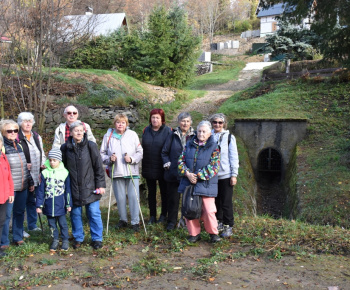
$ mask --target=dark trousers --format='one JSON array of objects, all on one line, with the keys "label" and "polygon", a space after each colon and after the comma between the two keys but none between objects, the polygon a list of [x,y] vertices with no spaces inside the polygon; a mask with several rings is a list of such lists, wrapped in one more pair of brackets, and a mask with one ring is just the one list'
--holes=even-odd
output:
[{"label": "dark trousers", "polygon": [[167,220],[168,224],[172,224],[175,226],[177,222],[178,217],[179,203],[181,195],[182,194],[178,192],[179,182],[167,182],[167,189],[168,209],[168,218]]},{"label": "dark trousers", "polygon": [[26,206],[27,226],[28,230],[32,230],[38,227],[36,226],[37,221],[36,204],[35,193],[37,189],[37,187],[35,187],[35,191],[31,192],[28,191],[26,205]]},{"label": "dark trousers", "polygon": [[5,223],[6,219],[6,212],[8,203],[8,199],[4,204],[0,204],[0,234],[2,233],[3,227]]},{"label": "dark trousers", "polygon": [[216,215],[217,219],[225,225],[229,225],[231,228],[234,224],[233,209],[233,186],[230,185],[230,178],[226,178],[228,179],[219,179],[218,182],[218,195],[215,199],[215,203],[217,208],[217,212]]},{"label": "dark trousers", "polygon": [[[156,198],[157,186],[157,180],[150,179],[146,179],[146,181],[148,189],[148,201],[149,205],[150,215],[151,216],[157,217],[157,212],[156,208],[157,202]],[[159,189],[160,187],[161,201],[161,215],[165,216],[166,218],[167,214],[167,208],[168,204],[167,203],[166,186],[166,182],[162,179],[158,179]]]},{"label": "dark trousers", "polygon": [[49,226],[54,240],[59,240],[59,232],[57,227],[57,223],[59,225],[60,229],[61,237],[63,241],[69,239],[68,228],[68,227],[65,214],[62,216],[55,217],[49,216],[47,216]]}]

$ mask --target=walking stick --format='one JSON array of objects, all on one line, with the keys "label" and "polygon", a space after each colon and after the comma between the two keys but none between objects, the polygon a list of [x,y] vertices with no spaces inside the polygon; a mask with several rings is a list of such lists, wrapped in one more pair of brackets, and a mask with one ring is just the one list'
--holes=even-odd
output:
[{"label": "walking stick", "polygon": [[[139,209],[141,216],[142,221],[146,236],[147,234],[147,232],[143,216],[139,200],[136,187],[134,181],[131,170],[130,163],[127,163],[129,171],[132,181],[135,192],[136,197],[139,208]],[[126,152],[125,155],[127,154]]]},{"label": "walking stick", "polygon": [[42,218],[41,220],[41,215],[42,214],[38,213],[39,220],[42,233],[43,234],[44,233],[43,229]]},{"label": "walking stick", "polygon": [[110,214],[111,200],[113,185],[113,179],[114,167],[115,163],[113,162],[111,174],[111,185],[109,198],[108,215],[107,220],[106,233],[108,236],[109,224]]}]

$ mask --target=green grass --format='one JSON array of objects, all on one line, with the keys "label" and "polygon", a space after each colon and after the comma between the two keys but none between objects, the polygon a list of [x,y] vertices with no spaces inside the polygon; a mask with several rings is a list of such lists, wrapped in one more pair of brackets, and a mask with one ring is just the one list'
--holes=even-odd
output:
[{"label": "green grass", "polygon": [[237,61],[230,59],[224,61],[224,65],[213,65],[213,72],[196,77],[194,81],[184,89],[191,90],[199,90],[204,89],[213,85],[217,85],[226,83],[232,80],[236,80],[241,70],[244,68],[245,64],[243,61]]},{"label": "green grass", "polygon": [[[271,119],[286,118],[308,118],[308,128],[307,137],[297,146],[297,191],[300,201],[300,208],[297,218],[307,222],[326,225],[336,225],[350,228],[350,143],[349,138],[350,116],[349,112],[350,94],[350,83],[334,83],[330,81],[318,83],[309,80],[305,81],[280,82],[269,84],[260,84],[248,90],[235,94],[218,109],[227,115],[231,124],[238,118],[267,118]],[[247,171],[242,173],[243,177],[247,175]]]}]

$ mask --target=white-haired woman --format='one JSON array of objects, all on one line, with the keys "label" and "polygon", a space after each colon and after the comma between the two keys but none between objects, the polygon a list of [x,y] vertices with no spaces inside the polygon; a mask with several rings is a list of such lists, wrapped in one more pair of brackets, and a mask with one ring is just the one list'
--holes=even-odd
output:
[{"label": "white-haired woman", "polygon": [[20,147],[17,141],[17,137],[19,130],[18,124],[12,120],[2,120],[0,126],[3,137],[5,153],[9,163],[14,184],[14,202],[7,205],[6,220],[2,231],[1,242],[1,248],[3,249],[8,247],[10,242],[9,239],[9,225],[12,213],[13,216],[12,223],[13,242],[18,246],[24,244],[23,237],[23,227],[25,208],[28,188],[30,192],[34,191],[34,183],[27,167],[27,164],[24,153],[21,146]]},{"label": "white-haired woman", "polygon": [[210,120],[213,128],[213,137],[220,147],[221,159],[220,169],[218,175],[218,195],[215,200],[217,209],[216,215],[218,220],[218,228],[220,232],[222,229],[221,237],[230,237],[232,234],[232,228],[234,224],[233,207],[233,188],[237,182],[239,163],[237,147],[235,138],[227,129],[227,121],[225,115],[221,113],[218,113],[211,116]]},{"label": "white-haired woman", "polygon": [[69,172],[71,181],[71,188],[73,204],[71,211],[72,234],[74,238],[73,248],[79,248],[84,240],[85,235],[84,232],[82,216],[82,207],[85,206],[90,228],[93,249],[98,249],[102,247],[103,231],[103,227],[99,202],[102,194],[104,194],[106,185],[105,180],[105,175],[101,158],[97,145],[92,141],[88,140],[87,133],[84,133],[84,124],[78,120],[70,125],[69,130],[71,135],[66,142],[61,146],[62,156],[62,160],[66,168]]},{"label": "white-haired woman", "polygon": [[[23,150],[27,163],[27,167],[30,172],[32,178],[34,182],[35,190],[38,187],[39,183],[40,171],[45,168],[44,164],[46,160],[45,154],[44,152],[42,139],[40,135],[32,130],[35,123],[34,117],[32,113],[28,112],[23,112],[18,115],[17,122],[19,126],[19,130],[17,139]],[[34,192],[28,192],[27,197],[26,205],[27,221],[27,227],[29,231],[41,231],[37,226],[37,217],[35,199],[35,191]],[[24,233],[25,237],[27,234],[25,231]]]},{"label": "white-haired woman", "polygon": [[194,135],[194,131],[192,127],[192,119],[190,114],[186,112],[183,112],[178,115],[178,127],[174,129],[172,134],[168,136],[162,150],[163,167],[165,168],[164,179],[167,184],[168,215],[167,224],[167,231],[171,231],[175,228],[178,218],[179,202],[181,194],[178,191],[179,184],[181,178],[178,173],[178,165],[177,165],[179,157],[180,156],[187,141]]},{"label": "white-haired woman", "polygon": [[196,136],[186,143],[184,150],[179,158],[178,168],[180,176],[183,176],[178,189],[180,193],[184,192],[186,187],[191,184],[195,184],[193,194],[202,196],[202,213],[200,219],[186,220],[186,224],[190,235],[187,241],[192,242],[200,241],[200,233],[201,231],[200,220],[203,221],[205,229],[210,235],[210,240],[213,244],[221,240],[218,234],[216,214],[215,198],[217,195],[218,189],[217,185],[218,181],[218,173],[220,165],[220,150],[211,133],[212,128],[210,122],[206,121],[201,121],[197,127]]}]

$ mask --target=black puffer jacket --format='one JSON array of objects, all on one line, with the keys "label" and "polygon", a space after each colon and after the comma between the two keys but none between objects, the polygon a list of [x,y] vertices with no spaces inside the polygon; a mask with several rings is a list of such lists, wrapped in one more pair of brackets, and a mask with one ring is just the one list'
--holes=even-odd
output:
[{"label": "black puffer jacket", "polygon": [[70,136],[66,143],[61,146],[63,162],[70,174],[71,184],[71,188],[73,203],[76,206],[83,206],[99,200],[102,197],[93,193],[96,188],[106,188],[105,176],[101,158],[97,145],[93,142],[88,140],[85,132],[83,141],[74,145]]},{"label": "black puffer jacket", "polygon": [[162,179],[164,174],[163,161],[161,155],[162,149],[165,142],[167,138],[171,133],[172,131],[170,127],[163,125],[156,131],[152,130],[151,124],[145,128],[142,138],[143,155],[142,166],[142,173],[143,177],[147,179],[151,179],[155,180]]}]

